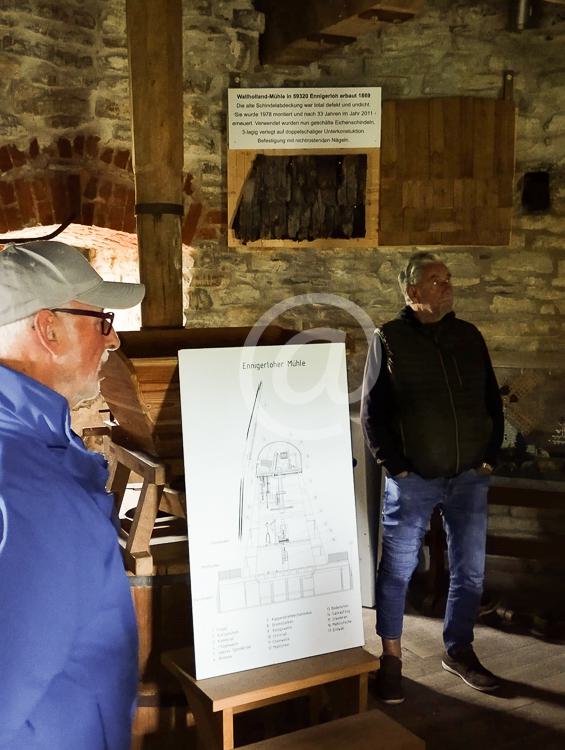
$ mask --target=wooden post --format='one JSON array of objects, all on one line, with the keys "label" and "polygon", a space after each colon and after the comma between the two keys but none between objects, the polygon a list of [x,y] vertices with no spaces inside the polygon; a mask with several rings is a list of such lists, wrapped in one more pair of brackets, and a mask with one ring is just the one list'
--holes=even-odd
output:
[{"label": "wooden post", "polygon": [[139,248],[140,276],[147,289],[141,310],[143,327],[183,327],[182,282],[182,254],[181,225],[182,219],[183,123],[182,26],[182,0],[126,0],[126,13],[129,59],[130,85],[138,244]]}]

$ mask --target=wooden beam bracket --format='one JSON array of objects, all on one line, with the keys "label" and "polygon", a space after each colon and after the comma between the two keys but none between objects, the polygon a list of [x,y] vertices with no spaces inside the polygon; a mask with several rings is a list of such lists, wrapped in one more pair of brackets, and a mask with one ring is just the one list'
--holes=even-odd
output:
[{"label": "wooden beam bracket", "polygon": [[306,36],[307,41],[315,42],[321,45],[335,46],[353,44],[356,40],[354,37],[324,33],[317,33]]},{"label": "wooden beam bracket", "polygon": [[503,85],[502,96],[503,100],[509,101],[513,101],[513,98],[514,71],[510,70],[505,70],[503,73]]},{"label": "wooden beam bracket", "polygon": [[369,9],[358,14],[358,17],[365,20],[373,20],[388,23],[402,23],[414,19],[415,13],[407,11],[379,8],[372,9]]}]

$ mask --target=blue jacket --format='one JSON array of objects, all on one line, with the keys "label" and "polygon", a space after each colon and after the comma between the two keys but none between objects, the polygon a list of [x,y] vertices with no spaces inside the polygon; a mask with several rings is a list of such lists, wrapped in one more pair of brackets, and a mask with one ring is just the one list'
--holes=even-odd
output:
[{"label": "blue jacket", "polygon": [[112,517],[112,496],[106,492],[107,467],[103,456],[87,451],[79,437],[71,431],[68,404],[63,397],[29,377],[0,365],[0,750],[129,750],[131,725],[137,689],[137,637],[135,616]]}]

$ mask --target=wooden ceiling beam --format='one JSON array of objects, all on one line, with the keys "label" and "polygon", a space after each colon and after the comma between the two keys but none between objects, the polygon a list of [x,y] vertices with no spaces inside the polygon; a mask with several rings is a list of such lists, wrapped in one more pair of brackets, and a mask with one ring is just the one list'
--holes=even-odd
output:
[{"label": "wooden ceiling beam", "polygon": [[[255,6],[266,15],[266,27],[260,41],[260,57],[263,64],[298,62],[308,63],[312,61],[312,54],[307,54],[302,62],[298,51],[305,42],[326,37],[327,44],[321,44],[317,57],[339,44],[344,45],[352,42],[361,34],[387,23],[403,22],[414,17],[421,8],[425,0],[383,0],[379,2],[372,0],[285,0],[255,0]],[[328,37],[344,37],[343,41],[332,40]]]},{"label": "wooden ceiling beam", "polygon": [[375,0],[311,0],[307,3],[303,0],[287,0],[283,3],[279,0],[256,0],[256,7],[266,15],[266,27],[261,39],[260,52],[262,64],[277,63],[285,48],[297,40],[318,33],[344,19],[367,10],[375,6]]},{"label": "wooden ceiling beam", "polygon": [[403,23],[403,22],[414,19],[414,12],[393,9],[379,8],[372,8],[359,14],[359,18],[366,20],[374,20],[390,23]]}]

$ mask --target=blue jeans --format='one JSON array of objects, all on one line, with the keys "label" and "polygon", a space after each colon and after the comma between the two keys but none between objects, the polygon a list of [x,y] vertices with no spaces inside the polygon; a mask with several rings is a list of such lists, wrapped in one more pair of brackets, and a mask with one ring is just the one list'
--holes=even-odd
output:
[{"label": "blue jeans", "polygon": [[449,591],[445,613],[443,634],[445,646],[448,651],[471,644],[473,640],[473,629],[480,605],[484,576],[487,517],[487,497],[489,478],[471,469],[451,478],[425,479],[413,472],[403,478],[386,478],[382,515],[383,530],[381,559],[378,571],[376,588],[377,634],[386,639],[397,639],[401,637],[406,594],[409,582],[417,563],[419,550],[434,506],[440,505],[447,538],[450,578]]}]

